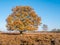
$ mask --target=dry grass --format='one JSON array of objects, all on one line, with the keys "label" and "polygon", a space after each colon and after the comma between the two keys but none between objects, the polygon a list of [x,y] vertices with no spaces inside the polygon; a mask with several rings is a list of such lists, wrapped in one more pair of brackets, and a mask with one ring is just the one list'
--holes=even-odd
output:
[{"label": "dry grass", "polygon": [[0,45],[51,45],[51,41],[52,39],[57,41],[55,42],[59,45],[60,45],[59,42],[56,42],[60,40],[60,33],[25,33],[21,35],[22,34],[16,34],[18,35],[14,34],[2,34],[1,32],[0,37]]}]

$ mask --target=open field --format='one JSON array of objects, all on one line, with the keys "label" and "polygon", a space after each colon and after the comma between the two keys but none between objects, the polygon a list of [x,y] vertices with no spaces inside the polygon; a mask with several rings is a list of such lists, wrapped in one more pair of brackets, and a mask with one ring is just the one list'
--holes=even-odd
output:
[{"label": "open field", "polygon": [[10,34],[4,33],[0,33],[0,45],[60,45],[60,33],[23,33],[22,35],[18,33],[16,34],[14,33]]}]

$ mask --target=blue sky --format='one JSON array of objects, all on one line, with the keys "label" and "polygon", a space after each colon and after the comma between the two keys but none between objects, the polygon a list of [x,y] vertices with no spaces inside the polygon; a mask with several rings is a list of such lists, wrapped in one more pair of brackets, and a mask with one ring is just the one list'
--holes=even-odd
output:
[{"label": "blue sky", "polygon": [[[2,31],[6,31],[6,26],[5,28],[6,24],[6,18],[9,17],[7,16],[13,12],[10,10],[16,6],[32,6],[30,7],[34,8],[35,11],[38,15],[39,16],[42,18],[42,22],[41,20],[42,24],[44,24],[48,25],[49,30],[50,30],[54,28],[60,28],[60,0],[0,0],[0,28]],[[41,26],[40,25],[38,30],[43,30],[41,29],[42,25]]]}]

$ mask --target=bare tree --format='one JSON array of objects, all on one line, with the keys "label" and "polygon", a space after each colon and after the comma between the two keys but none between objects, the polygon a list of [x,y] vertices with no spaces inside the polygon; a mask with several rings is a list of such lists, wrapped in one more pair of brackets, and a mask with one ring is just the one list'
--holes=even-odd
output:
[{"label": "bare tree", "polygon": [[46,31],[48,30],[48,26],[45,24],[44,23],[42,28],[45,32]]}]

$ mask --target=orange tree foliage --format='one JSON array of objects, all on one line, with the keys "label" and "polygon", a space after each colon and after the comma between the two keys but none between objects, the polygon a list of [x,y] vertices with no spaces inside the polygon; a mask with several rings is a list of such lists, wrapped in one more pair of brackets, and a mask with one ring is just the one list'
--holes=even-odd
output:
[{"label": "orange tree foliage", "polygon": [[7,22],[7,29],[10,30],[21,30],[19,31],[28,30],[37,30],[38,29],[38,25],[42,24],[41,23],[41,18],[39,17],[38,16],[32,8],[28,6],[17,6],[11,10],[14,12],[8,16],[6,20]]}]

